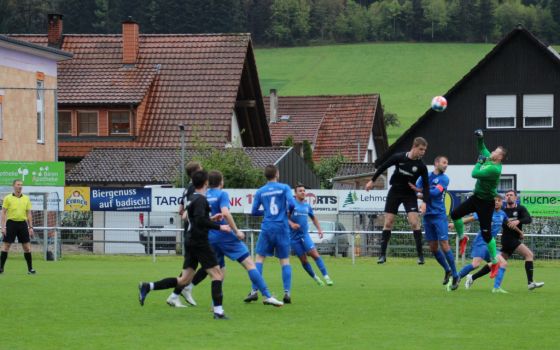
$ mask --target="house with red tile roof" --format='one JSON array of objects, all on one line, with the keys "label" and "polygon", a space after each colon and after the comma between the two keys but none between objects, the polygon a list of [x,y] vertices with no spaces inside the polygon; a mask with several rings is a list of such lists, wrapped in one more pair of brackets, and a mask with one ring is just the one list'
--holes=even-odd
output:
[{"label": "house with red tile roof", "polygon": [[219,147],[228,146],[259,147],[272,145],[256,67],[250,34],[181,34],[149,35],[141,34],[138,23],[130,20],[122,22],[122,34],[108,35],[62,34],[62,15],[50,14],[48,21],[48,35],[10,35],[15,38],[36,44],[58,48],[73,54],[73,59],[61,63],[58,68],[58,147],[60,160],[75,164],[95,147],[140,148],[179,148],[181,135],[179,125],[185,125],[187,147],[201,141]]},{"label": "house with red tile roof", "polygon": [[312,144],[313,152],[313,160],[317,162],[324,158],[332,157],[339,153],[345,156],[348,162],[373,162],[387,150],[388,144],[380,98],[378,94],[326,96],[278,96],[275,90],[271,90],[270,97],[265,97],[265,107],[270,120],[269,124],[273,145],[281,145],[287,138],[292,137],[295,145],[301,145],[305,139]]}]

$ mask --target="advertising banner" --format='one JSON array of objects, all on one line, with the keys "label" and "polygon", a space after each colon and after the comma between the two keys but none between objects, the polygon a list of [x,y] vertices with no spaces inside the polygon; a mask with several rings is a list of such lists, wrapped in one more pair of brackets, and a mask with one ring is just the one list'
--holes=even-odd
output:
[{"label": "advertising banner", "polygon": [[151,211],[151,207],[152,197],[151,188],[91,188],[90,193],[91,204],[90,205],[92,211]]},{"label": "advertising banner", "polygon": [[520,193],[520,204],[526,207],[530,214],[535,217],[556,217],[560,216],[560,192],[556,191],[524,191]]},{"label": "advertising banner", "polygon": [[0,161],[0,186],[11,186],[14,180],[17,179],[22,180],[24,186],[65,186],[65,162],[26,162]]},{"label": "advertising banner", "polygon": [[64,187],[64,211],[90,211],[90,187]]}]

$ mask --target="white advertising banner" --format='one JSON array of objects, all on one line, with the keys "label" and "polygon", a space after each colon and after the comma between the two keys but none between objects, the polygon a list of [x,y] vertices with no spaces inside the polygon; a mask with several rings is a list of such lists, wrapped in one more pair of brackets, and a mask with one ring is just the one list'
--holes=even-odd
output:
[{"label": "white advertising banner", "polygon": [[[344,212],[384,212],[388,191],[386,190],[374,190],[370,191],[360,190],[339,190],[339,211]],[[401,204],[399,211],[405,211]]]},{"label": "white advertising banner", "polygon": [[[47,200],[46,210],[50,211],[64,211],[64,187],[44,186],[23,186],[23,193],[29,196],[32,206],[32,210],[37,211],[45,210],[45,197]],[[2,200],[5,195],[13,192],[12,186],[0,186],[0,200]]]}]

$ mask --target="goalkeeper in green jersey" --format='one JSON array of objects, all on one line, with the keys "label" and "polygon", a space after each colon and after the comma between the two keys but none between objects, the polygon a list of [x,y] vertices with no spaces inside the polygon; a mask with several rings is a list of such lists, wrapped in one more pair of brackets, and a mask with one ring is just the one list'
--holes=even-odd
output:
[{"label": "goalkeeper in green jersey", "polygon": [[486,147],[483,140],[483,132],[479,129],[474,133],[477,138],[477,142],[479,154],[478,160],[471,174],[472,177],[476,179],[476,183],[473,195],[451,212],[451,218],[457,231],[458,239],[463,239],[464,227],[461,218],[471,213],[476,212],[479,219],[482,236],[487,245],[490,255],[492,263],[492,269],[490,277],[493,278],[497,274],[499,265],[497,257],[497,253],[496,242],[491,233],[492,217],[494,210],[494,199],[497,195],[497,189],[499,182],[502,169],[502,161],[505,157],[508,151],[502,146],[498,146],[491,154]]}]

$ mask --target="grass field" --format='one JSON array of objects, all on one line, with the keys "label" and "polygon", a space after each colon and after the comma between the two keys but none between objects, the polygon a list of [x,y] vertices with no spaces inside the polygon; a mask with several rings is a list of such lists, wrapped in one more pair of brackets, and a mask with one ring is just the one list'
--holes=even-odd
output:
[{"label": "grass field", "polygon": [[[522,263],[514,262],[505,277],[504,288],[511,292],[507,295],[492,295],[490,279],[478,280],[472,289],[447,293],[441,286],[442,273],[431,258],[425,266],[418,266],[411,260],[392,260],[380,267],[371,258],[359,258],[353,267],[350,259],[325,259],[336,286],[320,288],[298,266],[294,266],[293,291],[293,304],[280,308],[266,307],[259,303],[247,305],[241,301],[248,291],[248,279],[245,272],[236,264],[230,263],[224,288],[224,307],[231,321],[216,321],[211,318],[209,284],[206,280],[193,291],[200,306],[174,310],[165,304],[168,291],[151,292],[142,308],[137,301],[137,283],[141,280],[152,280],[175,275],[181,263],[180,257],[162,257],[154,265],[148,257],[67,256],[60,262],[43,262],[36,257],[37,276],[26,276],[23,259],[15,254],[8,260],[6,273],[0,277],[0,349],[255,349],[506,349],[559,349],[558,319],[560,284],[558,274],[559,262],[537,262],[535,269],[536,279],[546,281],[545,288],[528,293]],[[265,266],[264,274],[273,292],[281,296],[280,270],[276,262],[270,260]]]},{"label": "grass field", "polygon": [[381,94],[381,99],[387,110],[397,113],[401,121],[401,128],[388,128],[389,144],[393,141],[429,108],[432,96],[444,94],[487,54],[493,48],[492,44],[457,44],[372,43],[368,44],[338,45],[311,47],[271,49],[256,49],[256,58],[262,90],[267,96],[270,88],[277,88],[280,95],[356,94],[376,92]]}]

